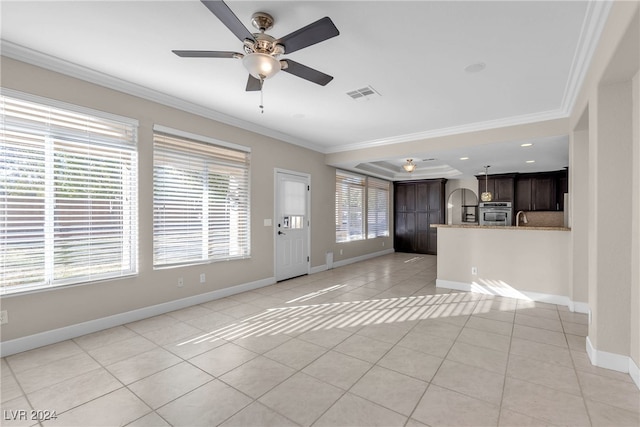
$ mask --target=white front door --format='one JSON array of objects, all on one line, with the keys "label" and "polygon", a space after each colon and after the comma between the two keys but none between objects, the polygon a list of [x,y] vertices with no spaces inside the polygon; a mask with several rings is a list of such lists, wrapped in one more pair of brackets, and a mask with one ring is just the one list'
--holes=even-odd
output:
[{"label": "white front door", "polygon": [[276,176],[275,225],[276,271],[276,280],[279,281],[302,275],[308,274],[309,258],[309,181],[308,175],[277,171]]}]

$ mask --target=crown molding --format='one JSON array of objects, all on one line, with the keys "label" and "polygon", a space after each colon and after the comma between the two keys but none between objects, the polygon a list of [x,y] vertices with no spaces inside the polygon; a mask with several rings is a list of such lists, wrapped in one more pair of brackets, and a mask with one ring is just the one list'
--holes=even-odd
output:
[{"label": "crown molding", "polygon": [[560,109],[556,110],[485,121],[415,133],[395,136],[391,137],[343,145],[325,150],[325,154],[335,153],[363,149],[408,142],[432,138],[468,133],[487,130],[551,120],[567,118],[567,114]]},{"label": "crown molding", "polygon": [[574,107],[577,97],[582,86],[600,38],[613,3],[613,1],[588,1],[587,7],[580,34],[576,51],[573,59],[561,105],[561,110],[569,117]]},{"label": "crown molding", "polygon": [[55,72],[127,94],[213,120],[245,130],[269,137],[318,152],[323,152],[323,147],[308,141],[301,140],[290,135],[227,115],[215,110],[133,83],[115,77],[29,48],[4,40],[0,40],[0,51],[3,56]]}]

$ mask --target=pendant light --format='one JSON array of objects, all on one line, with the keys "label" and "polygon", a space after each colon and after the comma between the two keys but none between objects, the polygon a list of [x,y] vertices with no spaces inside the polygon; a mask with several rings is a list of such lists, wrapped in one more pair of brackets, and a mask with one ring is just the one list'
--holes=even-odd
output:
[{"label": "pendant light", "polygon": [[485,166],[484,165],[485,171],[485,190],[486,191],[481,194],[481,200],[484,202],[489,202],[492,200],[492,196],[491,192],[488,192],[488,171],[489,165]]}]

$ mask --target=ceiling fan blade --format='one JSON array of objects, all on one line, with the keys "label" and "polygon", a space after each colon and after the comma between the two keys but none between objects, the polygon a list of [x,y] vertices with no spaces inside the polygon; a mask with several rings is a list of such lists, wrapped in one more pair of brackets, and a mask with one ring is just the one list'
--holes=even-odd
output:
[{"label": "ceiling fan blade", "polygon": [[178,56],[182,57],[201,58],[234,58],[238,56],[242,57],[242,55],[236,52],[218,51],[189,50],[172,50],[172,52]]},{"label": "ceiling fan blade", "polygon": [[245,39],[254,40],[254,37],[231,10],[226,3],[220,0],[200,0],[240,41],[244,41]]},{"label": "ceiling fan blade", "polygon": [[246,91],[260,91],[261,89],[261,84],[260,80],[256,78],[249,74],[247,83],[246,87]]},{"label": "ceiling fan blade", "polygon": [[276,43],[285,47],[285,53],[291,53],[301,49],[326,40],[339,35],[339,31],[329,17],[324,17],[279,39]]},{"label": "ceiling fan blade", "polygon": [[330,82],[334,78],[331,76],[326,74],[291,60],[287,59],[282,61],[282,62],[286,63],[286,67],[287,68],[283,67],[283,71],[284,71],[307,80],[320,85],[324,86]]}]

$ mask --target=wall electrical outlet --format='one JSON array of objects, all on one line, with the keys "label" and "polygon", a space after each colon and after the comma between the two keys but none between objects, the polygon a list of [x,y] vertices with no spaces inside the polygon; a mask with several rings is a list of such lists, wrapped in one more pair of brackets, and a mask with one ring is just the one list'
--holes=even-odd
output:
[{"label": "wall electrical outlet", "polygon": [[184,285],[184,281],[182,277],[181,277],[179,278],[178,279],[178,287],[183,287]]},{"label": "wall electrical outlet", "polygon": [[8,313],[6,310],[2,310],[0,313],[0,325],[9,323]]},{"label": "wall electrical outlet", "polygon": [[477,275],[478,273],[477,267],[471,267],[471,274],[473,275]]},{"label": "wall electrical outlet", "polygon": [[200,283],[205,283],[206,281],[206,277],[205,273],[201,273],[200,276]]}]

